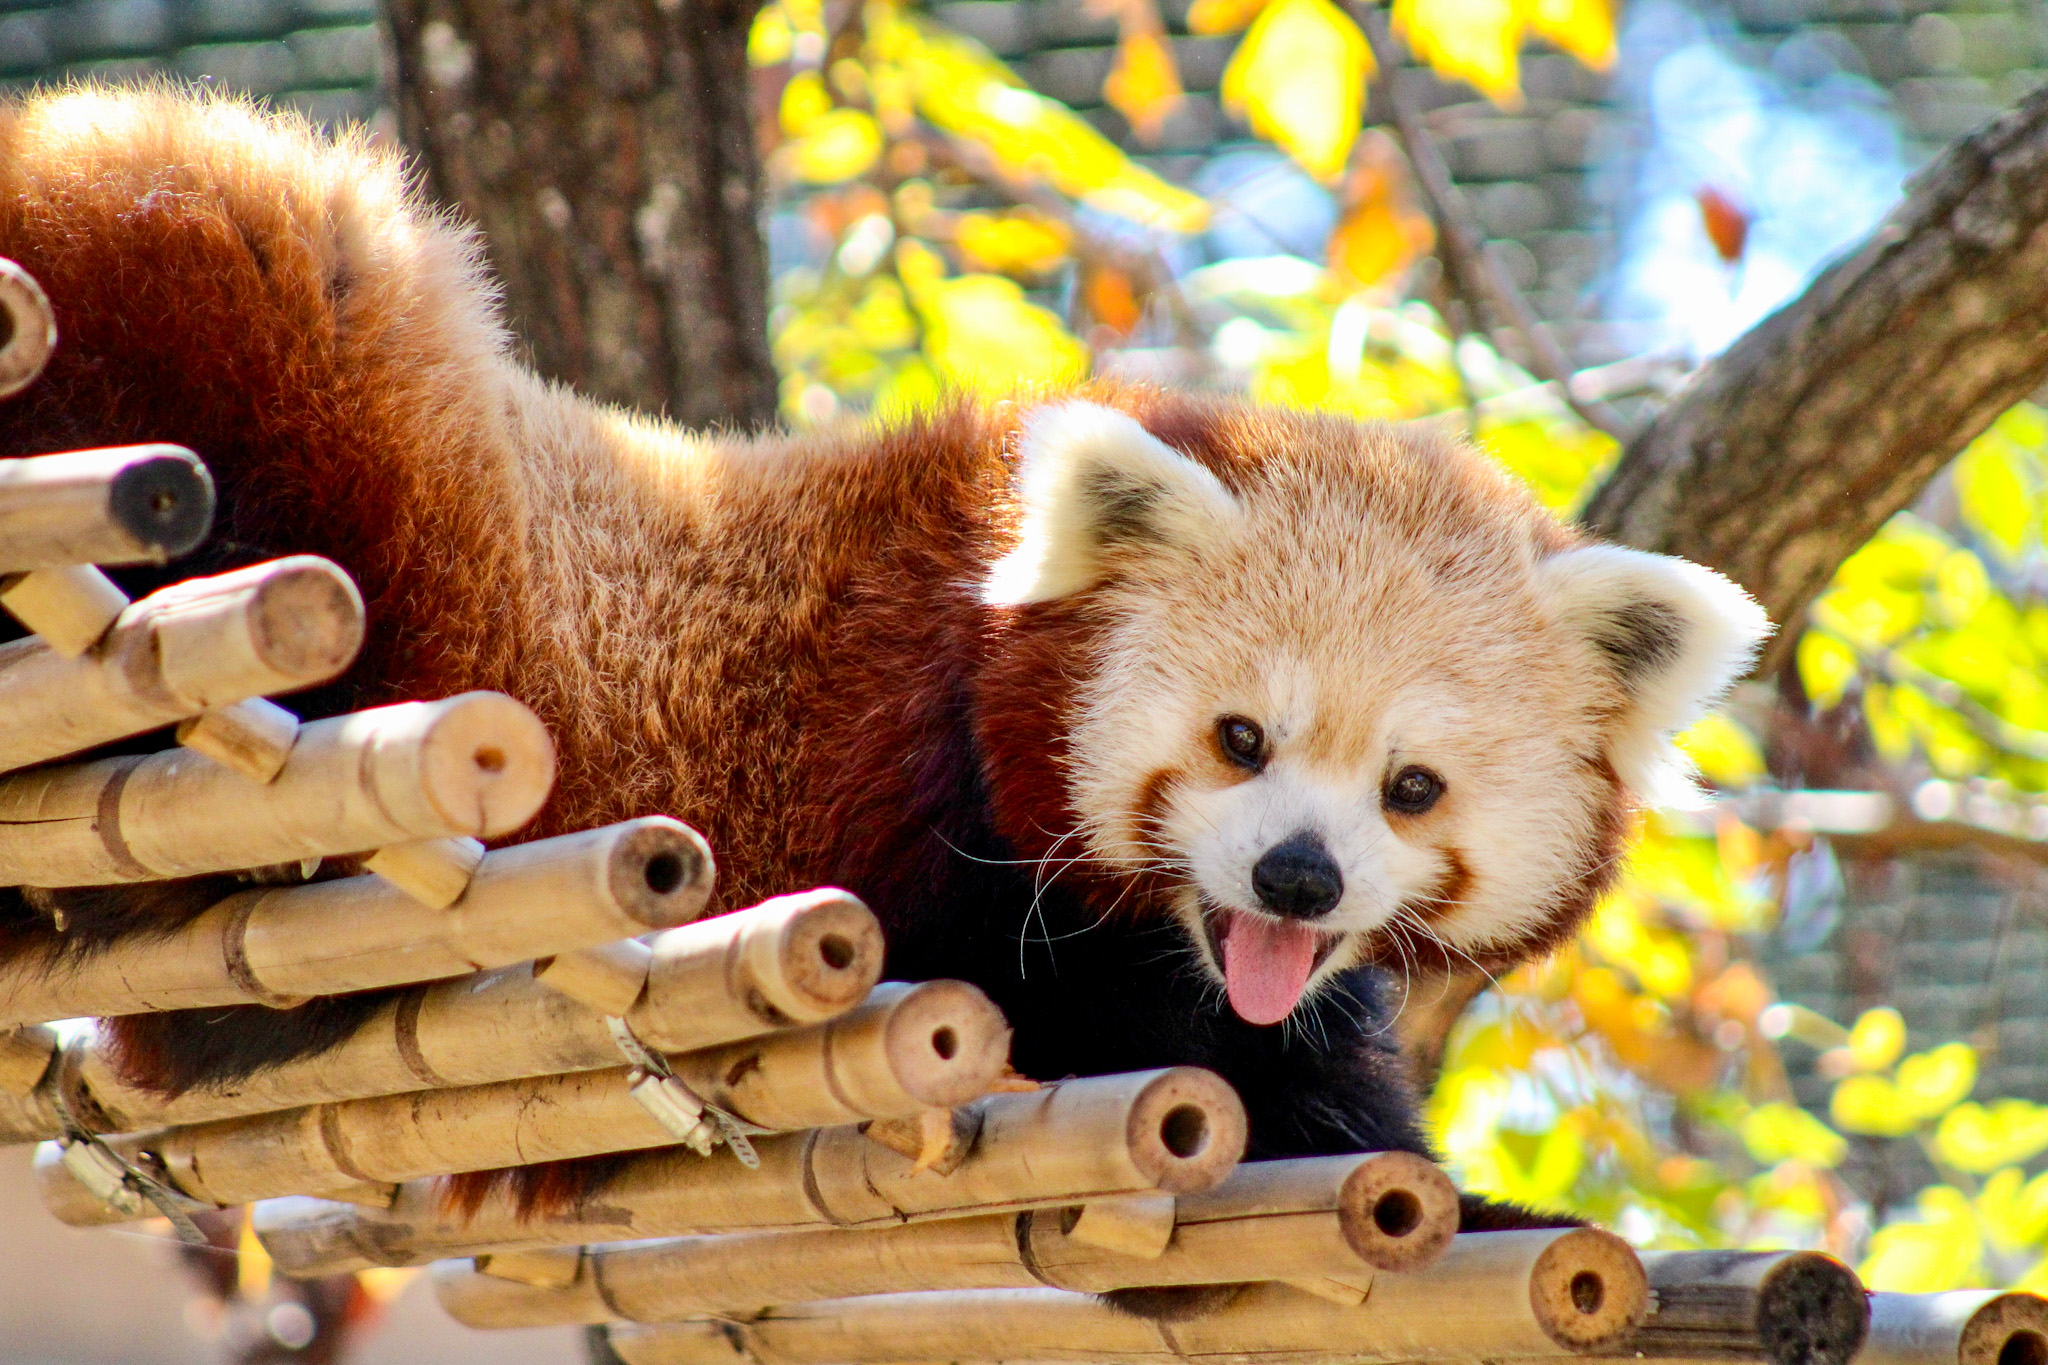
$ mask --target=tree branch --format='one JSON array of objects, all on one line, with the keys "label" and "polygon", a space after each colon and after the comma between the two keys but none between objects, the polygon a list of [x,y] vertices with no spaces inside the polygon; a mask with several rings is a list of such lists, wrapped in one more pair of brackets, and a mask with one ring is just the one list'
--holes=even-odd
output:
[{"label": "tree branch", "polygon": [[1537,377],[1554,385],[1570,409],[1590,426],[1624,440],[1628,430],[1620,415],[1603,403],[1581,399],[1573,391],[1571,361],[1520,290],[1490,252],[1434,140],[1397,77],[1402,54],[1381,7],[1351,0],[1349,13],[1367,38],[1394,124],[1438,232],[1440,254],[1453,287],[1481,323],[1489,311],[1522,342],[1500,348],[1521,354]]},{"label": "tree branch", "polygon": [[[1864,245],[1823,273],[1803,295],[1753,329],[1708,366],[1635,440],[1583,513],[1590,529],[1640,548],[1679,554],[1721,569],[1744,584],[1780,623],[1794,619],[1825,585],[1836,568],[1997,416],[2048,380],[2048,91],[2041,91],[1952,146],[1911,184],[1908,196]],[[1787,631],[1760,665],[1767,672],[1791,642]]]}]

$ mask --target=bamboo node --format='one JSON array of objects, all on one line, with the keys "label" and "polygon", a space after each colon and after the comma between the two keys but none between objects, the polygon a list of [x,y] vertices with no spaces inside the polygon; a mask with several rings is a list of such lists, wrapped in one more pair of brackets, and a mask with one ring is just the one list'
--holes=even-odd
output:
[{"label": "bamboo node", "polygon": [[0,605],[65,659],[79,657],[98,642],[130,603],[125,593],[99,570],[89,564],[36,570],[10,577],[0,589]]},{"label": "bamboo node", "polygon": [[454,904],[464,894],[487,849],[482,841],[465,835],[412,841],[385,847],[364,861],[365,869],[386,879],[429,908],[442,910]]},{"label": "bamboo node", "polygon": [[268,784],[283,770],[300,727],[297,717],[283,707],[262,698],[248,698],[237,702],[212,707],[180,723],[174,732],[177,742],[258,782]]}]

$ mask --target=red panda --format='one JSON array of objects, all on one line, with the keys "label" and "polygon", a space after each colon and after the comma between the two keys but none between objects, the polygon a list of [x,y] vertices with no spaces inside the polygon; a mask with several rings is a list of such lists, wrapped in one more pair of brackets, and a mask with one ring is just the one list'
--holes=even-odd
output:
[{"label": "red panda", "polygon": [[[1378,971],[1468,962],[1496,971],[1565,941],[1612,879],[1631,806],[1682,789],[1686,771],[1669,740],[1744,671],[1768,623],[1742,590],[1701,566],[1587,541],[1485,458],[1427,425],[1384,426],[1224,398],[1109,386],[990,405],[959,399],[895,421],[758,437],[695,433],[591,403],[523,369],[497,317],[476,237],[418,201],[394,156],[223,100],[74,90],[0,111],[0,246],[47,289],[64,338],[43,380],[0,408],[0,455],[165,440],[199,451],[220,487],[215,536],[168,573],[125,572],[130,590],[290,552],[326,554],[352,572],[369,606],[370,646],[341,682],[293,700],[304,715],[493,687],[532,705],[558,741],[559,782],[527,838],[663,811],[700,827],[717,851],[725,907],[825,882],[856,891],[885,922],[892,976],[960,976],[986,988],[1016,1025],[1016,1066],[1038,1078],[1185,1063],[1214,1067],[1244,1094],[1256,1157],[1395,1147],[1427,1151],[1388,1033]],[[134,1077],[168,1090],[209,1084],[333,1044],[376,1006],[362,998],[113,1020]],[[17,892],[0,913],[13,940],[62,934],[80,950],[189,918],[223,890],[200,884]],[[554,1188],[574,1193],[602,1175],[600,1162]]]}]

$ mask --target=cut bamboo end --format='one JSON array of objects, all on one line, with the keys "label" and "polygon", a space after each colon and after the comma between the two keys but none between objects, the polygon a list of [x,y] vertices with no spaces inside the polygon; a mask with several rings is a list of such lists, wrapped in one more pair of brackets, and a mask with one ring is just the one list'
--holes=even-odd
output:
[{"label": "cut bamboo end", "polygon": [[59,960],[53,952],[24,952],[0,961],[0,1021],[16,1023],[250,1003],[350,992],[452,977],[608,941],[700,914],[709,895],[713,864],[700,835],[667,817],[647,817],[598,829],[488,852],[463,897],[446,910],[432,911],[379,876],[239,892],[173,934],[109,947],[96,955]]},{"label": "cut bamboo end", "polygon": [[1336,1206],[1346,1243],[1366,1264],[1384,1271],[1418,1270],[1437,1258],[1449,1246],[1459,1227],[1460,1203],[1455,1186],[1437,1166],[1416,1154],[1390,1151],[1360,1162],[1347,1176]]},{"label": "cut bamboo end", "polygon": [[663,933],[653,941],[645,996],[628,1019],[636,1034],[651,1047],[667,1051],[687,1051],[751,1036],[779,1027],[834,1018],[863,1001],[880,979],[885,947],[874,915],[850,893],[824,889],[783,897]]},{"label": "cut bamboo end", "polygon": [[[211,527],[215,494],[209,473],[190,450],[170,445],[137,445],[0,461],[0,572],[14,573],[90,564],[162,563],[195,547]],[[0,274],[0,298],[5,294],[4,274]]]},{"label": "cut bamboo end", "polygon": [[637,940],[629,939],[567,952],[535,964],[533,980],[587,1006],[604,1016],[627,1016],[646,989],[652,950]]},{"label": "cut bamboo end", "polygon": [[10,397],[28,387],[40,376],[56,346],[58,338],[54,312],[44,291],[34,277],[12,260],[0,259],[0,319],[4,319],[4,333],[0,333],[0,398]]},{"label": "cut bamboo end", "polygon": [[485,854],[485,844],[469,836],[412,841],[383,848],[363,862],[366,870],[391,882],[431,909],[445,909],[461,897]]},{"label": "cut bamboo end", "polygon": [[1145,1087],[1130,1110],[1127,1131],[1131,1158],[1153,1188],[1178,1195],[1211,1189],[1228,1175],[1241,1160],[1249,1132],[1243,1108],[1235,1093],[1219,1076],[1196,1068],[1180,1067],[1161,1072]]},{"label": "cut bamboo end", "polygon": [[1164,1254],[1172,1240],[1176,1219],[1177,1196],[1169,1194],[1144,1194],[1092,1201],[1079,1207],[1064,1235],[1076,1243],[1130,1257],[1152,1260]]},{"label": "cut bamboo end", "polygon": [[553,777],[553,748],[545,730],[528,709],[501,694],[476,692],[433,703],[408,703],[307,724],[274,782],[260,787],[204,757],[183,749],[18,774],[0,781],[0,885],[82,886],[178,877],[365,851],[412,839],[505,834],[538,813]]},{"label": "cut bamboo end", "polygon": [[174,738],[181,744],[257,782],[268,783],[281,772],[300,728],[298,718],[286,709],[257,696],[211,708],[178,724]]},{"label": "cut bamboo end", "polygon": [[2034,1293],[1969,1290],[1927,1294],[1877,1293],[1869,1295],[1871,1312],[1868,1336],[1854,1365],[2041,1365],[2048,1360],[2048,1300]]},{"label": "cut bamboo end", "polygon": [[13,576],[0,587],[0,605],[64,659],[78,658],[102,638],[128,605],[130,600],[106,575],[88,564],[32,571]]},{"label": "cut bamboo end", "polygon": [[[262,694],[292,690],[332,678],[350,664],[362,636],[362,608],[343,571],[322,559],[301,556],[176,585],[127,606],[95,648],[69,658],[41,636],[0,646],[0,769],[25,767],[206,713],[197,738],[181,726],[179,738],[233,766],[239,748],[278,749],[270,771],[281,761],[298,723],[288,713],[255,699]],[[206,745],[207,735],[238,720],[246,720],[265,736],[249,742],[222,728],[219,748]],[[265,621],[288,607],[296,623],[288,630]],[[281,740],[266,738],[282,725]]]},{"label": "cut bamboo end", "polygon": [[1870,1300],[1852,1269],[1822,1252],[1648,1252],[1640,1256],[1659,1307],[1630,1338],[1629,1348],[1647,1355],[1740,1354],[1767,1359],[1783,1365],[1847,1365],[1864,1346],[1871,1324]]},{"label": "cut bamboo end", "polygon": [[354,660],[364,639],[365,615],[361,597],[351,579],[339,566],[315,556],[298,555],[168,587],[136,605],[149,616],[165,690],[199,708],[223,705],[246,698],[309,686],[336,676]]},{"label": "cut bamboo end", "polygon": [[1633,1250],[1617,1236],[1597,1229],[1579,1227],[1554,1238],[1542,1252],[1529,1273],[1528,1297],[1538,1323],[1552,1340],[1570,1349],[1591,1350],[1615,1344],[1643,1320],[1649,1307],[1649,1284],[1643,1265]]}]

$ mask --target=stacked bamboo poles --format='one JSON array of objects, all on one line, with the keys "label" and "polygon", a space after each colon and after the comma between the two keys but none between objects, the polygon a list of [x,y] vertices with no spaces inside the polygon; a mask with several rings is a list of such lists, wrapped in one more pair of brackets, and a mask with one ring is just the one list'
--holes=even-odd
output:
[{"label": "stacked bamboo poles", "polygon": [[1849,1268],[1831,1256],[1815,1252],[1648,1252],[1642,1256],[1658,1309],[1631,1338],[1630,1349],[1645,1356],[1710,1355],[1768,1359],[1798,1365],[1848,1365],[1865,1343],[1872,1316],[1861,1283]]},{"label": "stacked bamboo poles", "polygon": [[[190,1200],[222,1207],[293,1194],[351,1194],[419,1178],[668,1146],[678,1137],[634,1097],[625,1067],[485,1085],[437,1089],[312,1106],[110,1139],[112,1149],[131,1162],[162,1171],[165,1182]],[[699,1098],[762,1131],[794,1131],[868,1119],[913,1116],[983,1095],[1006,1067],[1008,1031],[1001,1015],[976,988],[956,981],[880,988],[861,1006],[834,1020],[671,1058],[676,1074]],[[46,1206],[63,1221],[89,1225],[123,1218],[84,1187],[51,1143],[37,1160]]]},{"label": "stacked bamboo poles", "polygon": [[705,1236],[586,1251],[573,1281],[560,1287],[507,1280],[499,1267],[452,1260],[436,1266],[436,1286],[444,1309],[468,1326],[499,1327],[618,1320],[656,1322],[752,1311],[779,1302],[936,1290],[1048,1287],[1091,1292],[1137,1287],[1223,1284],[1269,1279],[1353,1287],[1351,1301],[1361,1300],[1374,1271],[1424,1265],[1439,1255],[1457,1229],[1457,1192],[1434,1164],[1400,1152],[1245,1164],[1213,1190],[1174,1200],[1157,1246],[1114,1249],[1083,1238],[1085,1211],[1072,1208],[923,1222],[884,1230]]},{"label": "stacked bamboo poles", "polygon": [[1650,1309],[1650,1293],[1644,1269],[1624,1242],[1594,1229],[1461,1234],[1435,1263],[1411,1271],[1376,1274],[1362,1303],[1342,1304],[1280,1284],[1255,1284],[1210,1314],[1168,1323],[1128,1316],[1089,1296],[1050,1288],[890,1294],[777,1307],[744,1319],[611,1327],[610,1344],[631,1365],[911,1365],[915,1362],[1076,1361],[1169,1365],[1190,1360],[1338,1365],[1342,1361],[1541,1359],[1617,1350]]},{"label": "stacked bamboo poles", "polygon": [[305,1277],[501,1250],[755,1230],[894,1227],[899,1224],[1092,1203],[1145,1193],[1191,1194],[1213,1188],[1237,1166],[1246,1138],[1245,1113],[1235,1093],[1212,1073],[1191,1068],[1067,1081],[1032,1092],[991,1095],[963,1109],[964,1150],[949,1170],[919,1169],[916,1159],[847,1126],[757,1141],[758,1167],[704,1162],[680,1151],[661,1151],[634,1158],[597,1193],[576,1209],[527,1218],[510,1191],[493,1191],[468,1218],[447,1210],[434,1182],[407,1183],[383,1209],[299,1199],[260,1204],[254,1213],[255,1232],[283,1274]]},{"label": "stacked bamboo poles", "polygon": [[[125,1082],[98,1043],[84,1039],[67,1052],[61,1076],[75,1112],[94,1115],[102,1132],[127,1132],[283,1110],[318,1103],[618,1067],[622,1057],[604,1015],[534,980],[530,962],[425,985],[390,1000],[351,1038],[316,1056],[282,1064],[237,1081],[169,1097]],[[825,891],[782,898],[659,934],[643,996],[623,1016],[639,1038],[662,1051],[694,1052],[770,1033],[791,1019],[832,1019],[867,997],[881,975],[882,947],[879,925],[860,902],[845,892]],[[548,941],[558,950],[618,936],[615,923],[577,933],[576,912],[588,903],[570,892],[598,888],[630,894],[598,901],[605,911],[638,905],[637,928],[661,900],[693,893],[676,911],[696,912],[708,883],[708,862],[682,859],[702,848],[693,832],[659,817],[489,854],[470,895],[439,917],[454,918],[484,892],[494,863],[554,844],[604,855],[591,876],[526,887],[554,918],[507,917],[497,932],[515,935],[508,957]],[[688,882],[675,882],[666,856],[691,869]],[[472,948],[492,942],[488,934],[463,939]],[[653,879],[670,891],[651,895]]]}]

